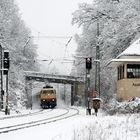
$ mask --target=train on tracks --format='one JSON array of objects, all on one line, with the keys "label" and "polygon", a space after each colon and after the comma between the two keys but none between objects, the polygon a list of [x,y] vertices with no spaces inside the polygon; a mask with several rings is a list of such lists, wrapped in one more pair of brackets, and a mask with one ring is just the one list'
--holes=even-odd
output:
[{"label": "train on tracks", "polygon": [[48,86],[48,85],[44,87],[43,87],[41,91],[40,92],[40,104],[41,108],[45,109],[52,108],[56,107],[57,103],[56,91],[57,90],[52,87],[53,86]]}]

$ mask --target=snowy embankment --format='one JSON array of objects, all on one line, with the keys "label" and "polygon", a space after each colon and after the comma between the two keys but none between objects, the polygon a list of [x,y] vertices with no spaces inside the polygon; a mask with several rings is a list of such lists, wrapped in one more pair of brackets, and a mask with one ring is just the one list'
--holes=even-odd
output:
[{"label": "snowy embankment", "polygon": [[80,112],[80,114],[74,117],[59,121],[47,124],[34,127],[7,133],[3,134],[0,134],[0,139],[11,140],[11,138],[15,140],[23,140],[28,139],[26,140],[32,139],[36,140],[40,139],[53,140],[139,140],[140,138],[140,114],[136,113],[137,114],[118,114],[110,116],[111,115],[107,115],[100,110],[97,117],[94,115],[86,115],[86,108],[79,108]]},{"label": "snowy embankment", "polygon": [[119,115],[108,116],[110,115],[102,115],[99,113],[97,117],[93,116],[83,116],[82,120],[81,118],[81,123],[79,123],[80,127],[77,127],[74,131],[74,136],[75,140],[139,140],[140,138],[140,114],[135,114]]}]

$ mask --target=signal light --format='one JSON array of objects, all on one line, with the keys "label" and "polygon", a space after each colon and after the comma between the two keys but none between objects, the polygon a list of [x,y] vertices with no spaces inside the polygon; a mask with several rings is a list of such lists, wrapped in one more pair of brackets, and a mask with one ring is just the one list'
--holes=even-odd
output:
[{"label": "signal light", "polygon": [[3,68],[6,69],[7,69],[7,70],[4,70],[4,75],[7,75],[8,74],[8,70],[9,69],[10,65],[9,55],[9,51],[4,51],[3,64]]},{"label": "signal light", "polygon": [[92,67],[92,59],[93,58],[89,57],[87,58],[86,59],[86,69],[91,69]]}]

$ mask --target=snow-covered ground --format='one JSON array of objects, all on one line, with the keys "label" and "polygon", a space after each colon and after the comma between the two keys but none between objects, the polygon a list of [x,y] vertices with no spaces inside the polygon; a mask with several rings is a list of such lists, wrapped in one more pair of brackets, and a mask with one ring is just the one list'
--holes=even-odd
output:
[{"label": "snow-covered ground", "polygon": [[[31,139],[36,140],[40,139],[51,140],[139,140],[140,138],[140,114],[124,114],[126,115],[121,114],[113,115],[111,116],[107,115],[100,110],[97,117],[94,115],[86,115],[86,109],[84,108],[79,108],[80,112],[80,114],[74,117],[59,121],[47,124],[34,127],[7,133],[3,134],[0,134],[0,140],[26,140],[24,139],[29,140]],[[4,116],[4,113],[0,113],[0,117]],[[30,111],[31,112],[31,110],[26,110],[28,111],[22,111],[25,113]],[[32,110],[32,111],[36,111],[37,110]]]}]

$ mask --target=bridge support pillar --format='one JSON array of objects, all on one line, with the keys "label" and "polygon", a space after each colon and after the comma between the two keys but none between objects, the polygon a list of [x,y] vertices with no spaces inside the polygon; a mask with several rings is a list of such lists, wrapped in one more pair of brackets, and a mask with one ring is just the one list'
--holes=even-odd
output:
[{"label": "bridge support pillar", "polygon": [[78,90],[78,84],[74,82],[71,86],[71,106],[75,105],[74,104],[74,100],[77,94]]},{"label": "bridge support pillar", "polygon": [[32,108],[32,81],[30,81],[26,80],[26,88],[25,86],[26,98],[27,98],[26,101],[26,108]]},{"label": "bridge support pillar", "polygon": [[75,105],[74,104],[74,84],[72,84],[71,87],[71,106]]}]

